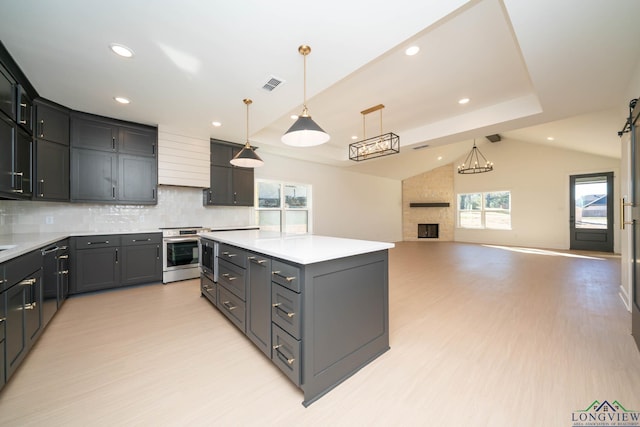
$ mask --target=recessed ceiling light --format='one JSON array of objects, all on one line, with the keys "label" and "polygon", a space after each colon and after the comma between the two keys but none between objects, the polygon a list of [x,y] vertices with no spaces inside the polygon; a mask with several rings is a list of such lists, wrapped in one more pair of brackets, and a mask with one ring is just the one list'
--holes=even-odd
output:
[{"label": "recessed ceiling light", "polygon": [[411,46],[405,50],[405,54],[408,56],[412,56],[417,54],[420,50],[420,47],[416,46]]},{"label": "recessed ceiling light", "polygon": [[548,137],[547,138],[548,141],[553,141],[555,138],[551,136],[550,136]]},{"label": "recessed ceiling light", "polygon": [[466,104],[471,100],[468,98],[463,98],[459,100],[458,103],[462,105]]},{"label": "recessed ceiling light", "polygon": [[355,135],[350,137],[352,138],[350,139],[354,140],[357,140],[358,137]]},{"label": "recessed ceiling light", "polygon": [[212,124],[215,127],[220,127],[221,125],[221,123],[217,121],[213,121]]},{"label": "recessed ceiling light", "polygon": [[130,100],[129,99],[124,97],[117,96],[113,98],[115,101],[121,104],[129,104],[130,102]]},{"label": "recessed ceiling light", "polygon": [[290,117],[291,119],[296,120],[298,119],[298,115],[292,114]]},{"label": "recessed ceiling light", "polygon": [[438,156],[437,159],[439,161],[440,161],[444,158],[442,156]]},{"label": "recessed ceiling light", "polygon": [[125,58],[129,58],[133,57],[134,53],[133,50],[125,46],[120,44],[113,43],[109,45],[110,49],[116,54],[120,56]]}]

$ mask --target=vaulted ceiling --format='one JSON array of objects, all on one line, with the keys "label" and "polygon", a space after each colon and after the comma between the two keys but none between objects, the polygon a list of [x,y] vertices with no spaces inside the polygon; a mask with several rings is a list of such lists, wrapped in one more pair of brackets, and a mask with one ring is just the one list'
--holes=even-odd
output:
[{"label": "vaulted ceiling", "polygon": [[[552,0],[344,1],[303,2],[291,0],[268,2],[256,0],[237,1],[171,0],[89,2],[81,0],[20,0],[0,5],[0,39],[41,95],[77,110],[175,129],[196,136],[209,137],[243,143],[247,137],[244,98],[254,99],[250,112],[250,142],[265,152],[335,165],[355,171],[401,179],[458,159],[468,151],[473,138],[485,144],[484,136],[499,133],[504,145],[514,140],[553,145],[610,157],[620,157],[619,131],[624,123],[630,85],[638,80],[640,53],[640,2],[635,0]],[[364,136],[361,111],[382,103],[382,129],[400,135],[401,154],[358,163],[348,160],[348,144]],[[290,148],[279,140],[292,123],[291,114],[301,113],[303,94],[303,58],[296,49],[306,43],[313,49],[307,60],[307,104],[313,119],[331,135],[329,143],[313,148]],[[127,60],[116,56],[108,49],[109,43],[121,43],[133,49],[136,56]],[[365,116],[366,137],[379,135],[381,123],[377,113]],[[272,77],[284,81],[275,90],[268,92],[262,86]],[[418,54],[408,57],[403,51],[413,45],[421,47]],[[125,95],[132,103],[120,106],[112,98]],[[471,101],[463,106],[457,101],[465,97]],[[221,127],[212,127],[213,120],[223,123]]]}]

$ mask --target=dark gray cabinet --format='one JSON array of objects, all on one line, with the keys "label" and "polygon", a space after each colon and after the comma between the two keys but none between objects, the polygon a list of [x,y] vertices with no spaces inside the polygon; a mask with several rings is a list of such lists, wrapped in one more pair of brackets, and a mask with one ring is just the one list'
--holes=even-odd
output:
[{"label": "dark gray cabinet", "polygon": [[95,236],[80,236],[71,238],[71,264],[72,280],[70,293],[74,294],[94,291],[113,288],[119,286],[120,282],[120,236],[114,235],[97,235]]},{"label": "dark gray cabinet", "polygon": [[83,113],[72,112],[71,120],[71,201],[106,202],[128,204],[157,204],[157,129]]},{"label": "dark gray cabinet", "polygon": [[15,115],[16,110],[15,103],[15,81],[9,72],[0,64],[0,112],[4,113],[7,117],[13,121],[15,121],[16,116]]},{"label": "dark gray cabinet", "polygon": [[153,282],[162,280],[162,240],[161,233],[136,233],[132,234],[84,236],[71,237],[72,276],[70,293],[75,294],[115,288],[123,286]]},{"label": "dark gray cabinet", "polygon": [[121,236],[122,252],[122,260],[121,285],[130,285],[158,281],[162,281],[162,240],[161,233],[146,233],[144,234],[129,234]]},{"label": "dark gray cabinet", "polygon": [[247,336],[266,356],[271,357],[271,259],[267,257],[257,254],[249,253],[247,268],[248,272],[247,285],[247,298],[246,302],[247,308]]},{"label": "dark gray cabinet", "polygon": [[68,295],[69,259],[68,238],[60,241],[41,249],[42,259],[42,291],[43,297],[42,306],[43,328],[49,323]]},{"label": "dark gray cabinet", "polygon": [[210,188],[204,190],[203,197],[203,204],[208,205],[233,206],[253,206],[254,202],[254,170],[251,168],[240,168],[233,166],[228,162],[242,149],[241,145],[231,143],[212,139],[210,144],[211,156],[210,181]]},{"label": "dark gray cabinet", "polygon": [[35,141],[34,186],[33,200],[70,201],[70,163],[69,140],[69,110],[52,102],[39,98],[34,101],[35,119],[35,127],[34,131]]},{"label": "dark gray cabinet", "polygon": [[32,194],[32,168],[31,164],[33,143],[30,135],[7,117],[0,116],[0,152],[3,154],[0,157],[0,196],[5,198],[16,199],[21,199],[30,198]]},{"label": "dark gray cabinet", "polygon": [[4,297],[0,296],[0,300],[4,299],[6,305],[5,336],[5,367],[6,381],[11,377],[41,333],[43,327],[42,318],[42,297],[41,264],[40,251],[35,251],[7,262],[4,265],[6,275]]},{"label": "dark gray cabinet", "polygon": [[16,112],[16,121],[27,133],[32,134],[33,126],[33,101],[22,85],[18,84],[15,86]]},{"label": "dark gray cabinet", "polygon": [[[5,369],[5,337],[6,315],[6,292],[0,291],[0,391],[6,382]],[[0,281],[4,281],[4,267],[0,267]]]}]

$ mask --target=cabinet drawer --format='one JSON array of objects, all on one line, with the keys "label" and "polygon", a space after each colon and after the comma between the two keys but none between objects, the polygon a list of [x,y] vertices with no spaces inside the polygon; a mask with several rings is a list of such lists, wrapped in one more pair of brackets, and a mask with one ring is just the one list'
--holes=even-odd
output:
[{"label": "cabinet drawer", "polygon": [[120,236],[116,235],[95,235],[93,236],[82,236],[74,237],[75,244],[75,248],[79,250],[100,247],[115,247],[120,246]]},{"label": "cabinet drawer", "polygon": [[272,323],[272,360],[289,378],[293,382],[298,386],[300,385],[300,341],[295,339],[286,332],[276,325]]},{"label": "cabinet drawer", "polygon": [[200,277],[201,281],[201,293],[215,305],[217,305],[217,285],[202,273]]},{"label": "cabinet drawer", "polygon": [[220,243],[218,256],[219,258],[230,262],[242,268],[246,268],[247,257],[247,253],[243,250],[223,243]]},{"label": "cabinet drawer", "polygon": [[217,286],[218,291],[217,306],[223,314],[227,317],[244,333],[246,332],[245,309],[245,302],[240,299],[232,293],[227,290],[224,286]]},{"label": "cabinet drawer", "polygon": [[[4,349],[5,329],[6,319],[5,304],[5,297],[7,293],[0,292],[0,353],[4,356]],[[0,371],[4,372],[4,363],[0,367]],[[0,380],[0,389],[3,384]]]},{"label": "cabinet drawer", "polygon": [[220,259],[218,265],[219,273],[218,278],[218,282],[224,285],[228,290],[232,292],[238,297],[243,300],[245,300],[246,291],[245,274],[245,270],[235,265]]},{"label": "cabinet drawer", "polygon": [[272,287],[272,292],[271,299],[272,305],[271,320],[294,337],[300,339],[300,317],[301,295],[279,285],[275,284]]},{"label": "cabinet drawer", "polygon": [[18,257],[4,263],[5,269],[5,277],[6,281],[4,283],[0,283],[0,291],[7,289],[31,275],[42,266],[42,256],[41,251],[37,250]]},{"label": "cabinet drawer", "polygon": [[300,292],[300,268],[274,260],[272,262],[272,281],[292,290],[296,292]]},{"label": "cabinet drawer", "polygon": [[160,244],[162,241],[162,233],[142,233],[140,234],[128,234],[121,236],[122,245],[133,245],[156,244]]}]

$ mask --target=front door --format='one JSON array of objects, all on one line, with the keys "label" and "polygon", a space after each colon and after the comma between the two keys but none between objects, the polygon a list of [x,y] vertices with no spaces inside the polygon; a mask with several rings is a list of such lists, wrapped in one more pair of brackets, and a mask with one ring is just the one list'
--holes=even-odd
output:
[{"label": "front door", "polygon": [[613,252],[613,172],[579,175],[571,175],[570,180],[570,249],[575,250],[586,250],[608,252]]}]

